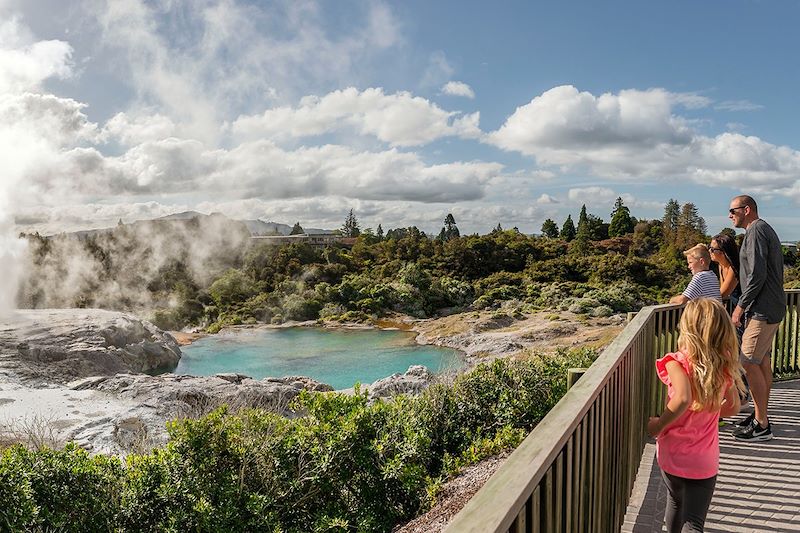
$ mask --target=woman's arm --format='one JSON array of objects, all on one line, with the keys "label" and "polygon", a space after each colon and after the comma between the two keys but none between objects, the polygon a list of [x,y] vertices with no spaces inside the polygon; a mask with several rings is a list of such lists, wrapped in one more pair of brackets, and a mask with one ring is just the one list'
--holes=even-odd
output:
[{"label": "woman's arm", "polygon": [[727,390],[721,407],[720,414],[722,418],[733,416],[739,413],[741,406],[740,398],[738,390],[735,385],[732,384]]},{"label": "woman's arm", "polygon": [[666,368],[673,390],[673,396],[669,401],[664,411],[660,417],[650,417],[648,424],[648,435],[656,437],[667,427],[680,417],[689,407],[692,401],[691,385],[688,376],[681,365],[676,361],[673,360],[666,363]]},{"label": "woman's arm", "polygon": [[738,284],[738,279],[736,276],[732,267],[727,269],[723,275],[723,269],[720,269],[721,283],[720,290],[722,298],[729,297],[735,289]]}]

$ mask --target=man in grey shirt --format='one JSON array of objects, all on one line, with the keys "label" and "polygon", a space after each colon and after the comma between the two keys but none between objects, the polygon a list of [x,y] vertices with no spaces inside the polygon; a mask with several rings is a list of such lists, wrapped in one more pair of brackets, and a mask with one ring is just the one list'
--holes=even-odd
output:
[{"label": "man in grey shirt", "polygon": [[742,293],[732,315],[732,319],[735,325],[745,324],[741,345],[742,357],[754,404],[754,413],[739,424],[740,428],[734,431],[735,439],[745,441],[759,441],[770,440],[773,436],[768,416],[768,404],[772,383],[770,353],[774,336],[785,314],[785,297],[783,289],[783,258],[779,239],[772,227],[759,217],[755,200],[746,194],[733,198],[730,204],[729,216],[735,227],[747,230],[740,251],[740,281]]}]

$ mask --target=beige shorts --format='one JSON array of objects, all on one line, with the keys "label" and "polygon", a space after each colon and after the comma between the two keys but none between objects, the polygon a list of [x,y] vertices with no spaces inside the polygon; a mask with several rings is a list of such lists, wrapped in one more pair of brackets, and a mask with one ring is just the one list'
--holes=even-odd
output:
[{"label": "beige shorts", "polygon": [[751,319],[747,321],[746,327],[743,333],[741,342],[742,362],[756,365],[760,365],[765,356],[769,356],[772,348],[773,339],[779,327],[779,323],[769,324],[765,321]]}]

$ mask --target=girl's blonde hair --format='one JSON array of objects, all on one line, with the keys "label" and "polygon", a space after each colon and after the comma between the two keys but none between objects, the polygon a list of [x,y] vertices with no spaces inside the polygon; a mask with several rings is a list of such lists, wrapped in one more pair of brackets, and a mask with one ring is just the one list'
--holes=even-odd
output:
[{"label": "girl's blonde hair", "polygon": [[691,364],[692,372],[689,376],[691,385],[693,402],[691,407],[693,411],[720,409],[728,378],[732,380],[739,392],[744,391],[744,386],[741,378],[742,368],[739,359],[739,348],[736,333],[732,322],[724,306],[717,299],[699,298],[691,300],[687,303],[679,324],[678,346],[684,353]]}]

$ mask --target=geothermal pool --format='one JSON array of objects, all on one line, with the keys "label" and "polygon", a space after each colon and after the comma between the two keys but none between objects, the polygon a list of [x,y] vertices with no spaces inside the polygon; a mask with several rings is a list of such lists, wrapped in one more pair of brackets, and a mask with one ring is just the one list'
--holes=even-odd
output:
[{"label": "geothermal pool", "polygon": [[432,346],[421,346],[414,343],[415,334],[401,331],[365,330],[336,330],[308,327],[243,330],[206,337],[182,348],[182,356],[174,374],[211,375],[218,373],[233,372],[247,375],[256,379],[294,375],[308,376],[339,389],[351,388],[356,382],[367,384],[397,372],[405,372],[410,365],[423,365],[433,372],[461,368],[465,362],[456,350]]}]

